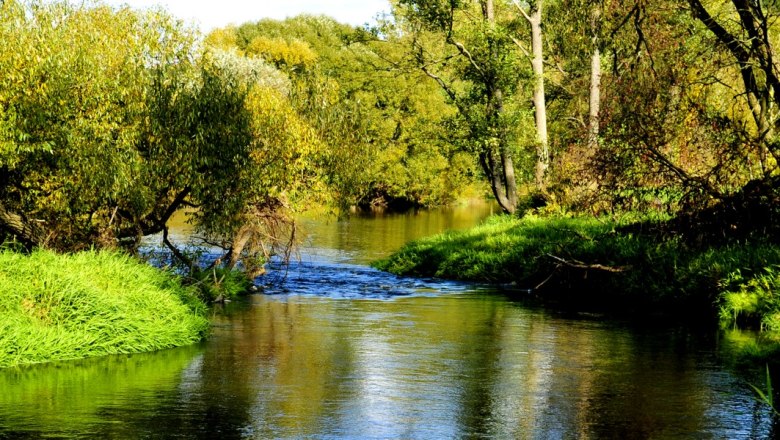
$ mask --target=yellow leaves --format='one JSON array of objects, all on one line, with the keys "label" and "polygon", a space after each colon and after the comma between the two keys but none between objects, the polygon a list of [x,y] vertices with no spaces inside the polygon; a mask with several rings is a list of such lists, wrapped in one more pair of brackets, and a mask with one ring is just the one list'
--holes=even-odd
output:
[{"label": "yellow leaves", "polygon": [[248,55],[256,55],[261,57],[267,61],[280,67],[285,66],[291,68],[298,68],[307,69],[313,67],[317,61],[318,57],[317,55],[306,42],[295,40],[289,41],[279,38],[269,38],[260,36],[254,39],[249,45],[246,50]]},{"label": "yellow leaves", "polygon": [[302,188],[307,188],[317,183],[314,177],[317,173],[313,170],[312,155],[323,149],[321,142],[313,128],[294,110],[286,96],[273,89],[265,87],[254,87],[246,98],[246,106],[252,117],[252,129],[253,139],[249,158],[253,161],[252,173],[257,176],[256,184],[275,195],[297,191]]},{"label": "yellow leaves", "polygon": [[208,34],[205,39],[205,44],[210,47],[227,51],[230,50],[236,50],[238,46],[237,41],[236,29],[232,25],[225,28],[217,29]]},{"label": "yellow leaves", "polygon": [[252,157],[258,159],[270,156],[266,153],[273,153],[274,157],[301,158],[314,151],[319,141],[312,127],[295,111],[286,97],[273,89],[261,87],[255,87],[247,97],[247,108],[253,116],[253,129],[255,137],[255,143],[263,148],[253,150]]}]

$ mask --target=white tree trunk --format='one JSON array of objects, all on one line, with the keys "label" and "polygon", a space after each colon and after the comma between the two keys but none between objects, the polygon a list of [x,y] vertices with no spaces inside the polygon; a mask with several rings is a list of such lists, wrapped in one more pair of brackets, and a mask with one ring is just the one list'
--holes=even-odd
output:
[{"label": "white tree trunk", "polygon": [[600,8],[596,4],[591,13],[591,39],[593,49],[591,63],[590,93],[589,100],[589,109],[588,150],[588,154],[592,154],[598,147],[599,128],[600,96],[601,68],[601,58],[599,49],[598,30],[601,13]]},{"label": "white tree trunk", "polygon": [[549,155],[546,110],[543,57],[543,42],[541,25],[542,21],[543,0],[537,0],[530,14],[526,15],[531,27],[532,64],[535,80],[533,99],[538,141],[537,153],[538,157],[536,169],[536,184],[543,191],[546,185],[546,175],[549,167],[550,153]]}]

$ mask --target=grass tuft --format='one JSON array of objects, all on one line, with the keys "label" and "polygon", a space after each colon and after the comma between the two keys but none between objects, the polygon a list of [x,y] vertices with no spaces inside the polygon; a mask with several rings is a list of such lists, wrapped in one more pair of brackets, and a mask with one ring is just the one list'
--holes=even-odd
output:
[{"label": "grass tuft", "polygon": [[113,354],[144,352],[191,344],[202,339],[210,327],[205,316],[205,305],[193,294],[193,289],[183,287],[175,276],[145,264],[123,254],[108,252],[87,252],[63,255],[41,250],[28,255],[5,250],[0,252],[0,291],[4,295],[0,301],[0,367]]}]

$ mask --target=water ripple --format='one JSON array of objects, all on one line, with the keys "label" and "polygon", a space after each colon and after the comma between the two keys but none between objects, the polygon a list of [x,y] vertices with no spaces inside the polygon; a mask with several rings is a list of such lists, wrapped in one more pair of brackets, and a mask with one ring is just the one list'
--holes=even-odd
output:
[{"label": "water ripple", "polygon": [[358,299],[390,299],[402,296],[430,296],[448,293],[471,291],[478,287],[473,284],[434,279],[421,279],[398,276],[365,266],[342,262],[347,259],[328,260],[319,258],[315,255],[308,255],[286,265],[276,261],[270,263],[268,274],[257,279],[256,283],[263,288],[263,293],[271,295],[302,295],[325,296],[331,298]]}]

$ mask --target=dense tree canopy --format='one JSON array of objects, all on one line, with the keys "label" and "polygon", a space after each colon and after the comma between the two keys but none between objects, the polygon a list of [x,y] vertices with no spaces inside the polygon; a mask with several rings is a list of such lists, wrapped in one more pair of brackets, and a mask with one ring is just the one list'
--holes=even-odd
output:
[{"label": "dense tree canopy", "polygon": [[[186,206],[195,207],[194,223],[204,235],[219,238],[233,252],[232,265],[251,238],[263,235],[257,219],[272,219],[275,226],[289,200],[304,192],[301,188],[316,186],[316,171],[311,168],[309,157],[317,147],[313,132],[292,109],[288,97],[291,85],[285,74],[261,60],[249,59],[227,51],[197,49],[197,34],[160,11],[138,12],[101,6],[77,7],[64,3],[25,3],[7,0],[0,8],[0,83],[0,177],[0,226],[28,246],[77,249],[92,245],[136,247],[142,236],[167,231],[167,221],[176,210]],[[251,233],[246,226],[255,223]]]},{"label": "dense tree canopy", "polygon": [[607,211],[648,210],[676,213],[722,203],[757,178],[771,183],[777,173],[780,78],[774,57],[777,7],[757,1],[617,1],[401,0],[392,2],[394,13],[373,29],[352,28],[323,16],[301,16],[282,21],[264,20],[216,30],[204,37],[157,9],[143,12],[91,3],[78,6],[65,2],[10,0],[0,3],[0,231],[29,247],[44,246],[68,250],[98,245],[136,247],[143,236],[162,232],[167,244],[167,221],[176,210],[191,206],[191,219],[206,240],[226,248],[223,264],[257,269],[294,230],[290,210],[303,205],[357,205],[432,206],[451,202],[486,187],[507,213],[539,205],[538,193],[551,210]]},{"label": "dense tree canopy", "polygon": [[260,58],[289,74],[294,84],[293,104],[324,141],[326,150],[321,162],[334,196],[344,204],[380,204],[399,202],[403,205],[431,206],[454,201],[469,184],[473,166],[468,156],[454,154],[449,134],[441,126],[453,112],[435,85],[425,80],[423,73],[406,63],[406,45],[391,35],[379,36],[374,33],[340,24],[327,17],[302,16],[282,21],[266,20],[211,32],[206,41],[217,46],[235,48],[250,58]]}]

